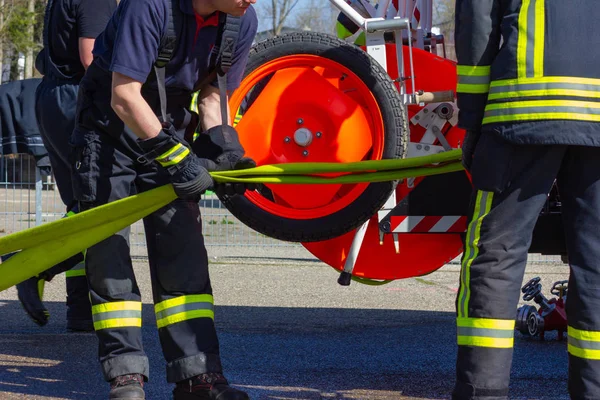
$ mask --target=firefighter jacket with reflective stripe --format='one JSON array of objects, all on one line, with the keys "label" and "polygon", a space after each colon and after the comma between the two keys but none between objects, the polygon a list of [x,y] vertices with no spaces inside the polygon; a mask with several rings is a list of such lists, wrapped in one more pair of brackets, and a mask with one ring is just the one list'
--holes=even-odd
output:
[{"label": "firefighter jacket with reflective stripe", "polygon": [[457,91],[460,127],[475,130],[483,128],[500,134],[512,142],[524,144],[559,144],[600,146],[600,35],[596,29],[600,16],[600,2],[592,0],[457,0],[455,33],[458,78]]}]

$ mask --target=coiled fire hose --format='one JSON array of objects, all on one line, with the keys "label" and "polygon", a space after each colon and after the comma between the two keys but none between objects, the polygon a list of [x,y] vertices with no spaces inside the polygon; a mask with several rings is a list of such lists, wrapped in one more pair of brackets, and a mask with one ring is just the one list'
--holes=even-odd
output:
[{"label": "coiled fire hose", "polygon": [[[18,251],[19,252],[0,265],[0,292],[38,274],[116,233],[176,199],[177,198],[170,184],[123,199],[65,218],[8,235],[0,238],[0,255]],[[250,169],[215,172],[211,174],[216,182],[232,182],[278,184],[349,184],[388,181],[453,172],[462,170],[461,157],[462,151],[458,149],[432,155],[403,159],[377,160],[346,163],[293,163],[262,166]]]}]

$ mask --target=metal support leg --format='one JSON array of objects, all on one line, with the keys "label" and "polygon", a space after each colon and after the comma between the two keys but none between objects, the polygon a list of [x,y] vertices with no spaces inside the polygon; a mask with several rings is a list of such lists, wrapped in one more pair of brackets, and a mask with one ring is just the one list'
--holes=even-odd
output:
[{"label": "metal support leg", "polygon": [[354,237],[347,257],[345,261],[344,269],[339,278],[338,279],[338,283],[343,286],[347,286],[350,284],[353,270],[361,248],[367,229],[370,220],[366,220],[357,230]]},{"label": "metal support leg", "polygon": [[37,226],[42,224],[42,188],[43,186],[42,181],[42,177],[40,168],[36,166],[35,171],[35,225]]}]

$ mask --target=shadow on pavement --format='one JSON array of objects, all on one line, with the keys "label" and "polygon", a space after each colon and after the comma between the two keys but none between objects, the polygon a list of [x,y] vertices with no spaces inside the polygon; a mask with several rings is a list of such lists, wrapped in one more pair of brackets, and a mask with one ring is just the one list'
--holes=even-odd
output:
[{"label": "shadow on pavement", "polygon": [[[456,342],[453,313],[409,310],[217,306],[216,317],[225,374],[233,384],[248,391],[252,399],[392,399],[415,398],[438,399],[448,398],[453,384]],[[96,360],[97,340],[94,334],[74,334],[64,332],[64,303],[46,303],[54,318],[48,326],[39,328],[26,318],[17,301],[0,301],[0,311],[5,318],[0,330],[0,399],[107,399],[108,386],[103,380]],[[537,339],[524,339],[517,335],[511,398],[538,398],[559,399],[566,398],[566,344],[552,339],[543,344]],[[147,399],[169,399],[171,387],[165,380],[164,364],[156,330],[152,305],[144,304],[143,311],[144,324],[143,333],[144,344],[150,360],[151,379],[146,387]],[[549,395],[548,387],[555,391]]]}]

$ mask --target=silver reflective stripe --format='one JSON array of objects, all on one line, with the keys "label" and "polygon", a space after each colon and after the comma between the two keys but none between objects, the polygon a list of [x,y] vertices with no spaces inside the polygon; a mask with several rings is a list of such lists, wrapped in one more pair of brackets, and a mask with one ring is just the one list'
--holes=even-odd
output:
[{"label": "silver reflective stripe", "polygon": [[96,322],[111,319],[136,318],[141,318],[142,316],[141,311],[127,310],[122,310],[118,311],[114,311],[104,312],[93,314],[93,321]]},{"label": "silver reflective stripe", "polygon": [[527,12],[527,36],[526,59],[526,77],[534,77],[534,60],[535,34],[535,5],[536,1],[534,0],[529,4]]},{"label": "silver reflective stripe", "polygon": [[197,302],[195,303],[188,303],[168,308],[158,312],[156,312],[156,319],[158,320],[180,313],[189,311],[200,310],[213,310],[213,304],[205,302]]},{"label": "silver reflective stripe", "polygon": [[476,75],[470,76],[458,75],[457,77],[459,85],[460,84],[470,84],[485,85],[490,83],[490,77],[488,76],[474,76]]},{"label": "silver reflective stripe", "polygon": [[457,334],[460,336],[471,336],[482,337],[505,338],[512,338],[514,335],[514,330],[506,330],[483,328],[462,327],[458,326],[457,329]]},{"label": "silver reflective stripe", "polygon": [[[526,115],[530,115],[535,114],[541,117],[545,117],[539,114],[560,114],[564,113],[569,114],[577,114],[600,115],[600,108],[584,107],[561,106],[551,105],[546,106],[530,107],[530,106],[490,109],[486,108],[484,118],[503,116]],[[511,103],[504,103],[508,105]]]},{"label": "silver reflective stripe", "polygon": [[490,87],[490,93],[491,95],[499,93],[516,92],[536,91],[559,90],[568,90],[585,91],[596,92],[600,91],[600,84],[587,84],[564,82],[549,82],[545,83],[525,83],[501,85],[492,83]]},{"label": "silver reflective stripe", "polygon": [[568,336],[568,343],[573,346],[575,346],[579,348],[586,349],[600,350],[600,342],[596,341],[590,341],[573,338],[572,336]]}]

